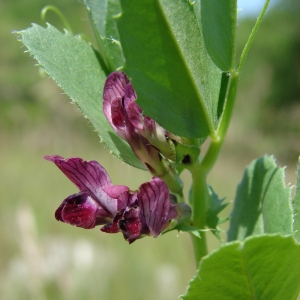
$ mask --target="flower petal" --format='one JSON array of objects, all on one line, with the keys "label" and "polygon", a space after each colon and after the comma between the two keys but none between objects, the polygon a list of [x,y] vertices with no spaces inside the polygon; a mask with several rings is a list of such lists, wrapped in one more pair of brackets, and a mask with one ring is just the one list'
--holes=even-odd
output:
[{"label": "flower petal", "polygon": [[123,218],[118,221],[119,228],[120,228],[122,232],[124,237],[129,243],[130,244],[136,240],[137,239],[142,237],[146,234],[149,234],[149,230],[143,219],[141,215],[140,207],[138,205],[136,201],[135,203],[125,209],[123,213]]},{"label": "flower petal", "polygon": [[[125,92],[125,88],[129,81],[129,80],[125,73],[121,72],[112,72],[107,78],[104,86],[103,97],[103,111],[108,121],[115,131],[120,137],[124,139],[123,132],[120,128],[116,127],[114,123],[121,125],[119,123],[119,119],[124,114],[120,112],[117,114],[118,118],[116,120],[116,115],[115,115],[118,110],[122,104],[122,100]],[[113,119],[112,112],[114,112],[114,121],[113,123]]]},{"label": "flower petal", "polygon": [[117,209],[119,211],[123,209],[127,206],[131,205],[133,203],[137,200],[137,192],[130,192],[130,189],[126,186],[119,185],[116,185],[112,186],[108,186],[104,188],[104,191],[111,197],[115,199],[117,199],[118,203]]},{"label": "flower petal", "polygon": [[123,108],[121,100],[113,100],[111,106],[111,120],[113,125],[118,129],[119,129],[118,133],[122,133],[122,138],[124,138],[123,135],[123,131],[125,130],[126,122],[126,117]]},{"label": "flower petal", "polygon": [[103,232],[110,233],[116,233],[120,232],[119,224],[118,223],[121,218],[122,220],[124,209],[120,211],[119,211],[111,222],[107,224],[101,228],[99,229]]},{"label": "flower petal", "polygon": [[135,101],[137,97],[134,89],[133,88],[131,83],[128,83],[125,89],[124,93],[124,99],[123,101],[124,109],[126,112],[128,118],[132,125],[136,128],[140,130],[143,130],[144,126],[144,117],[142,113],[142,109],[141,108]]},{"label": "flower petal", "polygon": [[94,200],[85,192],[80,192],[79,194],[72,195],[65,199],[56,211],[55,216],[57,220],[67,223],[71,225],[88,229],[94,228],[97,225],[104,224],[108,222],[112,219],[112,215],[104,209]]},{"label": "flower petal", "polygon": [[140,193],[138,199],[138,204],[141,209],[141,215],[143,216],[151,234],[156,237],[160,234],[167,220],[170,204],[170,197],[168,189],[166,184],[160,179],[155,177],[149,182],[145,183],[140,186]]},{"label": "flower petal", "polygon": [[[130,191],[129,187],[121,185],[111,185],[113,186],[108,186],[103,188],[104,191],[111,197],[115,199],[119,198],[124,192],[128,192]],[[125,208],[126,204],[125,206],[123,208]],[[117,210],[120,210],[121,208],[120,209]]]},{"label": "flower petal", "polygon": [[132,150],[135,154],[146,166],[153,175],[153,173],[157,176],[163,176],[166,172],[165,168],[162,164],[160,155],[157,149],[150,144],[149,141],[137,132],[134,127],[131,123],[126,123],[125,133],[126,139],[130,145]]},{"label": "flower petal", "polygon": [[106,171],[98,162],[94,161],[85,161],[80,158],[73,157],[66,159],[60,156],[56,155],[43,157],[47,160],[54,162],[61,171],[82,191],[88,192],[93,199],[98,201],[100,205],[114,215],[117,213],[117,203],[116,199],[112,199],[108,194],[103,191],[104,187],[112,185],[110,178]]},{"label": "flower petal", "polygon": [[137,199],[134,203],[118,212],[116,216],[114,217],[113,221],[106,225],[101,228],[101,231],[108,233],[113,233],[122,232],[125,239],[130,243],[131,243],[145,235],[149,235],[150,232],[146,224],[144,219],[141,214],[140,208],[138,205]]}]

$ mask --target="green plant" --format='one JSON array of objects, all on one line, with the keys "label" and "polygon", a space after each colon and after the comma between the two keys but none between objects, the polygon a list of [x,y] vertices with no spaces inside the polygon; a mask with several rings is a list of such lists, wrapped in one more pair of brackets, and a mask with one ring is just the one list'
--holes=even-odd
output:
[{"label": "green plant", "polygon": [[[299,278],[300,274],[300,230],[300,183],[299,174],[295,195],[292,196],[292,188],[285,186],[283,169],[277,167],[274,158],[266,156],[253,161],[245,171],[244,176],[238,187],[230,220],[227,243],[223,244],[218,226],[223,220],[217,216],[226,206],[207,182],[207,177],[217,160],[231,120],[241,70],[253,40],[269,4],[267,0],[240,57],[236,57],[235,44],[237,5],[235,0],[222,1],[212,0],[193,1],[181,0],[148,0],[144,1],[122,0],[86,0],[85,4],[95,36],[96,44],[95,48],[79,36],[74,36],[70,29],[62,33],[48,23],[46,28],[36,25],[20,32],[21,40],[41,66],[73,100],[93,126],[111,153],[130,165],[150,171],[155,178],[151,183],[143,184],[139,192],[132,192],[126,187],[112,187],[105,174],[105,184],[96,182],[87,187],[91,181],[74,179],[78,174],[78,161],[82,167],[80,173],[86,175],[88,163],[81,160],[65,160],[57,156],[48,157],[79,187],[80,193],[66,198],[56,214],[58,220],[85,228],[103,224],[106,232],[121,231],[130,243],[145,235],[157,236],[162,232],[177,230],[190,232],[193,241],[197,273],[183,299],[296,299],[300,288]],[[180,175],[185,168],[191,173],[193,182],[187,202],[183,196]],[[223,245],[208,255],[206,237],[208,231],[213,232]],[[159,192],[165,195],[162,199],[142,190],[151,186],[154,191],[153,182],[159,182]],[[116,207],[103,202],[104,194],[117,201]],[[207,140],[209,144],[208,150],[202,153],[202,144]],[[149,208],[145,208],[145,194],[149,197]],[[175,205],[178,212],[171,214],[171,205]],[[92,175],[101,182],[103,175]],[[159,207],[156,203],[163,203],[168,209]],[[92,190],[101,190],[97,196]],[[162,221],[157,221],[154,216],[159,216]],[[104,105],[102,110],[102,94],[104,99]],[[103,209],[106,213],[96,214]],[[187,205],[191,208],[191,217]]]}]

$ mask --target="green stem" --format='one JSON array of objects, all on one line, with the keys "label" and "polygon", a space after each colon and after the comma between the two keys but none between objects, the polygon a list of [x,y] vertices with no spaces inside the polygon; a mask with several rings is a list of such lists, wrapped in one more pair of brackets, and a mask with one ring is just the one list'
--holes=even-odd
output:
[{"label": "green stem", "polygon": [[239,72],[241,70],[247,55],[249,51],[251,45],[258,30],[264,16],[267,10],[270,0],[266,0],[262,10],[253,28],[246,44],[241,55],[238,65],[237,70]]},{"label": "green stem", "polygon": [[90,7],[86,6],[87,13],[92,30],[94,35],[95,41],[97,45],[97,49],[96,54],[102,69],[105,73],[108,76],[113,70],[114,72],[114,68],[110,65],[106,55],[104,43],[104,39],[100,34],[98,31],[97,27],[92,15]]},{"label": "green stem", "polygon": [[71,27],[67,20],[61,11],[56,7],[52,5],[48,5],[44,7],[41,12],[41,17],[42,21],[46,23],[46,16],[47,12],[51,10],[59,17],[63,24],[66,30],[72,34],[73,34],[72,31]]},{"label": "green stem", "polygon": [[207,175],[212,168],[218,156],[230,123],[235,101],[237,88],[239,77],[235,71],[231,71],[231,76],[225,103],[224,111],[222,115],[216,136],[217,138],[213,139],[207,152],[201,163],[198,162],[190,168],[192,174],[193,186],[191,202],[193,206],[193,216],[192,218],[193,226],[197,227],[200,231],[200,238],[192,236],[197,266],[202,257],[207,254],[207,248],[205,228],[206,226],[206,217],[208,198],[208,191],[206,181]]},{"label": "green stem", "polygon": [[191,170],[193,183],[191,199],[190,200],[193,206],[193,212],[192,221],[193,225],[199,229],[200,234],[200,238],[192,235],[192,239],[194,247],[195,257],[197,266],[203,256],[207,255],[207,246],[205,229],[206,223],[206,216],[208,197],[208,192],[206,182],[206,175],[203,171],[199,163],[196,163]]},{"label": "green stem", "polygon": [[210,171],[214,165],[218,156],[224,141],[227,132],[229,127],[235,102],[236,95],[239,78],[239,74],[235,71],[233,69],[230,73],[230,77],[229,85],[224,108],[216,134],[217,138],[211,141],[211,143],[201,163],[202,171],[207,175]]}]

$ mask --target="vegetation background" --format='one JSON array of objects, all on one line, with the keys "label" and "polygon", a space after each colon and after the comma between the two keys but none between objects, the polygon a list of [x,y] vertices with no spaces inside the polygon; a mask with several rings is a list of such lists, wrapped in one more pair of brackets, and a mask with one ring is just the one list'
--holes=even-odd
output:
[{"label": "vegetation background", "polygon": [[[184,292],[189,280],[195,272],[190,240],[188,234],[172,232],[157,239],[144,238],[129,246],[120,235],[108,235],[100,232],[98,228],[89,231],[68,226],[54,220],[54,212],[63,199],[77,190],[57,168],[42,158],[45,154],[59,154],[65,157],[75,156],[99,161],[108,171],[114,183],[127,185],[134,189],[151,178],[148,173],[131,168],[110,155],[100,142],[97,135],[78,110],[62,92],[53,81],[42,75],[32,58],[23,53],[25,49],[11,32],[29,27],[32,22],[41,24],[40,11],[47,4],[56,5],[67,17],[75,33],[85,33],[91,37],[88,21],[82,4],[72,0],[21,0],[0,0],[0,217],[0,299],[42,300],[116,299],[148,300],[153,299],[175,299]],[[281,0],[269,11],[258,33],[244,67],[237,103],[229,133],[219,159],[209,179],[216,192],[229,201],[233,200],[237,183],[241,180],[244,168],[254,159],[265,154],[274,154],[280,166],[287,166],[287,183],[294,184],[297,161],[300,147],[300,17],[300,5],[298,0]],[[255,21],[255,17],[239,19],[237,42],[237,48],[241,51]],[[61,21],[50,11],[47,20],[62,30]],[[210,250],[218,247],[218,241],[210,235]],[[186,192],[189,186],[189,174],[184,172]],[[230,205],[223,215],[228,215],[231,209]]]}]

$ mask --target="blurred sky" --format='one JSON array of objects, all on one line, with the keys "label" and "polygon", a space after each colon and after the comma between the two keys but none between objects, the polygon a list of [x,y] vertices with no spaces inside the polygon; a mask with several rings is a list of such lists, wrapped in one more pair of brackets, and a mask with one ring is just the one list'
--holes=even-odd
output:
[{"label": "blurred sky", "polygon": [[[239,13],[239,17],[242,18],[248,16],[258,16],[265,2],[265,0],[238,0],[238,9],[240,10]],[[273,6],[277,1],[273,1],[270,1],[269,8]]]}]

